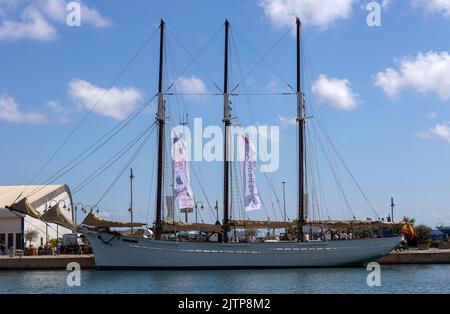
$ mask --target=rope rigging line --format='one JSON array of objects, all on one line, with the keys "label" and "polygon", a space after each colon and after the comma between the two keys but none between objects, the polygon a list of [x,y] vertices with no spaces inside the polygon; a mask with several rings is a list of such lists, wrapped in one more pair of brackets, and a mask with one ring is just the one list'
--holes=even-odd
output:
[{"label": "rope rigging line", "polygon": [[[291,30],[292,28],[288,29],[287,32],[282,35],[282,36],[267,53],[263,56],[259,53],[257,49],[252,45],[251,45],[249,41],[245,39],[245,37],[240,34],[234,26],[232,26],[231,29],[232,33],[236,32],[237,36],[241,38],[252,51],[260,58],[260,62],[255,66],[251,70],[251,71],[244,76],[243,80],[245,80],[256,68],[262,62],[263,62],[290,88],[293,92],[291,93],[281,93],[284,94],[296,94],[295,90],[285,78],[280,74],[278,70],[271,65],[266,59],[266,58],[271,51],[278,45]],[[241,81],[232,90],[233,91],[239,86],[242,81]]]},{"label": "rope rigging line", "polygon": [[317,120],[319,128],[323,133],[326,140],[327,141],[337,157],[344,167],[344,168],[359,191],[362,196],[373,212],[377,218],[378,219],[380,219],[380,217],[372,204],[356,179],[348,166],[342,156],[339,152],[332,140],[330,135],[322,121],[318,117]]},{"label": "rope rigging line", "polygon": [[207,205],[210,210],[211,215],[212,214],[214,220],[216,217],[216,216],[213,208],[205,190],[198,177],[194,167],[191,167],[193,173],[198,185],[199,185],[203,195],[206,200]]},{"label": "rope rigging line", "polygon": [[[184,74],[191,66],[192,64],[197,62],[198,57],[202,54],[222,29],[223,25],[221,25],[217,30],[210,38],[207,42],[199,51],[195,56],[190,55],[192,59],[190,63],[185,67],[179,76],[175,78],[175,79],[168,87],[165,91],[164,93],[168,92],[172,87]],[[219,90],[218,86],[216,86]],[[173,37],[176,38],[176,36]]]},{"label": "rope rigging line", "polygon": [[[321,219],[321,215],[317,185],[318,178],[316,178],[316,174],[314,170],[318,168],[318,162],[312,145],[308,145],[306,148],[307,152],[307,160],[309,160],[306,169],[307,173],[306,177],[310,179],[310,192],[309,196],[311,200],[311,205],[313,217],[313,220],[316,220],[316,212],[319,222]],[[310,128],[306,128],[307,134],[306,133],[308,143],[313,143],[312,136]]]},{"label": "rope rigging line", "polygon": [[[43,233],[47,233],[46,232],[34,224],[28,219],[26,219],[30,217],[26,216],[25,215],[24,219],[26,222],[35,228],[39,230]],[[58,231],[56,229],[52,227],[49,223],[45,222],[46,226],[54,230],[54,231]],[[13,211],[11,211],[13,214],[20,218],[22,218],[22,217],[21,215]]]},{"label": "rope rigging line", "polygon": [[[168,92],[164,95],[172,95],[176,96],[176,101],[179,106],[179,99],[180,97],[184,110],[184,112],[188,112],[187,108],[186,103],[183,96],[203,96],[212,95],[212,94],[204,93],[203,94],[199,93],[168,93]],[[214,220],[215,217],[214,212],[211,205],[209,200],[205,193],[204,188],[201,182],[203,182],[202,178],[199,180],[192,163],[191,168],[194,173],[196,180],[202,191],[207,201],[207,204],[210,210],[210,213]],[[168,53],[174,72],[178,74],[176,63],[170,48],[168,44]],[[172,34],[177,41],[183,46],[183,48],[191,57],[202,69],[208,77],[208,73],[201,66],[196,60],[197,56],[194,60],[194,57],[189,52],[178,38],[173,34]],[[209,77],[215,86],[218,87],[212,79],[213,78]],[[202,177],[201,168],[198,171],[201,177]],[[200,217],[203,223],[203,218],[200,212],[199,213]],[[171,121],[171,115],[169,111],[169,121]],[[215,94],[213,95],[218,95],[222,96],[224,94],[220,93],[221,94]],[[178,77],[175,73],[174,77]],[[182,117],[183,122],[185,117]],[[180,78],[182,74],[178,76]],[[190,123],[187,120],[186,123]]]},{"label": "rope rigging line", "polygon": [[[243,219],[248,219],[248,215],[245,210],[243,202],[244,197],[242,195],[241,191],[243,191],[242,185],[243,186],[244,185],[243,181],[243,175],[242,171],[238,171],[236,168],[236,182],[238,199],[239,205],[241,209],[241,212]],[[268,209],[264,208],[265,213],[267,216],[267,210]],[[237,163],[235,163],[235,167],[237,168]]]},{"label": "rope rigging line", "polygon": [[152,133],[156,124],[155,121],[153,124],[146,128],[137,136],[130,142],[114,155],[105,163],[94,172],[90,175],[78,185],[77,185],[72,193],[74,195],[85,187],[97,178],[112,166],[125,155],[127,151],[136,145],[139,141],[144,136],[149,132]]},{"label": "rope rigging line", "polygon": [[[270,186],[269,195],[271,199],[272,208],[276,221],[277,219],[277,215],[275,211],[275,207],[274,206],[272,197],[270,193],[272,192],[275,197],[281,217],[283,217],[283,212],[281,204],[275,189],[273,186],[273,181],[271,175],[265,172],[264,173],[264,177],[266,181],[268,186]],[[245,79],[240,81],[243,82],[243,86],[246,97],[245,96],[247,106],[249,111],[249,114],[253,124],[258,125],[255,114],[253,108],[251,98],[250,99]],[[237,64],[241,78],[243,75],[243,68],[242,68],[239,56],[237,52],[236,44],[234,38],[233,31],[231,31],[232,46],[234,50],[236,57]]]},{"label": "rope rigging line", "polygon": [[102,195],[93,207],[97,207],[99,204],[106,196],[111,190],[123,174],[129,167],[134,160],[148,141],[150,139],[151,133],[149,133],[144,137],[144,141],[143,139],[142,142],[133,154],[127,163],[120,172],[111,184],[107,189]]},{"label": "rope rigging line", "polygon": [[[34,176],[28,184],[31,185],[50,163],[61,150],[68,142],[76,132],[87,119],[97,106],[103,98],[114,86],[123,75],[134,62],[156,33],[159,28],[158,26],[146,39],[131,59],[119,73],[115,78],[110,85],[94,104],[74,128],[57,148],[53,154],[49,158]],[[25,188],[19,195],[14,202],[18,200],[26,190]]]},{"label": "rope rigging line", "polygon": [[[171,154],[169,153],[168,158],[164,158],[164,167],[163,192],[163,196],[169,196],[172,198],[172,202],[174,213],[174,217],[176,212],[175,208],[173,183],[173,179],[174,175],[173,172],[173,168],[171,160]],[[171,151],[171,133],[167,131],[172,129],[172,120],[168,117],[168,124],[166,127],[166,132],[165,131],[166,138],[164,143],[166,152],[172,152]],[[168,210],[168,205],[165,201],[165,207],[167,207],[167,211],[166,216],[167,218]],[[166,182],[169,183],[171,184],[166,184]]]},{"label": "rope rigging line", "polygon": [[155,172],[157,155],[157,151],[155,148],[153,158],[150,178],[149,189],[148,197],[147,208],[146,225],[148,225],[148,222],[150,213],[150,209],[153,192],[153,184],[155,176]]},{"label": "rope rigging line", "polygon": [[[167,40],[167,46],[168,58],[171,63],[171,68],[173,72],[172,74],[174,78],[178,72],[174,56],[172,52],[171,46],[171,42],[169,38]],[[174,95],[177,97],[175,97],[177,105],[177,108],[179,108],[180,102],[180,98],[181,98],[181,101],[184,112],[187,112],[187,108],[186,104],[184,100],[184,97],[178,97],[180,96],[178,95]],[[181,114],[181,119],[182,121],[184,117]],[[168,95],[167,92],[166,95]]]},{"label": "rope rigging line", "polygon": [[[266,93],[260,92],[262,93],[229,93],[229,96],[289,96],[297,94],[293,92],[288,92],[270,93]],[[167,93],[164,95],[173,96],[223,96],[223,93]]]},{"label": "rope rigging line", "polygon": [[[328,142],[340,161],[343,165],[346,171],[357,188],[367,204],[368,204],[372,211],[379,220],[380,218],[374,207],[359,184],[347,165],[339,152],[333,142],[325,123],[319,118],[318,112],[314,112],[314,107],[320,108],[317,106],[309,106],[313,112],[313,114],[316,118],[317,124],[324,135],[327,142]],[[301,45],[302,53],[302,59],[307,65],[306,67],[302,67],[302,73],[306,70],[311,82],[312,81],[313,73],[317,73],[317,71],[314,71],[314,66],[310,61],[308,49],[307,50],[305,45]],[[309,96],[305,95],[305,100],[308,100]]]},{"label": "rope rigging line", "polygon": [[[107,143],[116,135],[126,127],[132,121],[155,99],[157,95],[154,95],[150,100],[140,107],[135,110],[127,117],[116,125],[96,141],[84,150],[63,167],[59,170],[53,175],[44,181],[44,185],[43,183],[29,193],[24,197],[28,197],[42,190],[45,186],[54,182],[72,170],[86,160]],[[87,154],[84,158],[80,158],[86,154]],[[100,143],[103,139],[104,141]],[[96,147],[94,146],[100,144]],[[89,150],[94,149],[91,151]]]},{"label": "rope rigging line", "polygon": [[328,151],[328,155],[324,145],[324,144],[320,138],[318,138],[319,145],[323,152],[325,156],[325,158],[334,178],[338,190],[338,194],[343,200],[345,202],[346,208],[350,213],[353,218],[355,217],[354,213],[347,198],[342,185],[340,182],[340,179],[338,173],[336,172],[337,166],[336,168],[333,164],[333,160],[332,156]]},{"label": "rope rigging line", "polygon": [[[206,76],[219,91],[221,91],[221,89],[219,86],[212,77],[205,69],[197,60],[198,56],[194,57],[192,54],[170,28],[169,29],[170,33],[180,45],[192,60],[191,61],[195,62]],[[221,26],[216,33],[212,36],[211,41],[216,37],[218,33],[222,28],[224,26]],[[208,42],[208,44],[204,49],[210,44]],[[183,71],[182,75],[186,71]]]},{"label": "rope rigging line", "polygon": [[[246,79],[251,73],[253,73],[256,68],[263,62],[269,63],[266,60],[267,57],[278,45],[286,36],[286,35],[292,31],[293,26],[287,30],[272,46],[262,57],[259,53],[257,53],[260,58],[260,60],[251,68],[249,72],[247,72],[235,86],[235,87],[231,89],[231,93],[235,91],[243,81],[244,83]],[[288,87],[292,90],[295,91],[289,83],[287,83]],[[234,26],[230,29],[234,30]],[[276,69],[274,73],[277,73]],[[271,65],[269,66],[273,69]],[[282,79],[286,82],[284,78]]]},{"label": "rope rigging line", "polygon": [[312,131],[310,127],[309,130],[313,132],[309,132],[310,140],[309,138],[310,143],[314,143],[314,145],[309,145],[310,151],[311,157],[310,155],[310,159],[317,163],[315,167],[311,166],[312,174],[317,182],[318,191],[316,192],[318,197],[317,199],[318,205],[318,210],[321,215],[320,208],[324,208],[326,212],[328,218],[330,217],[327,204],[324,195],[325,195],[323,187],[319,170],[319,161],[317,152],[315,148],[317,147],[317,134],[316,129],[314,123],[312,123]]},{"label": "rope rigging line", "polygon": [[[75,187],[71,194],[72,196],[82,190],[115,164],[119,160],[133,147],[148,133],[152,133],[157,122],[154,122],[153,124],[143,130],[142,132],[115,154],[106,162],[102,164],[102,165]],[[66,201],[70,198],[67,196],[62,200]]]}]

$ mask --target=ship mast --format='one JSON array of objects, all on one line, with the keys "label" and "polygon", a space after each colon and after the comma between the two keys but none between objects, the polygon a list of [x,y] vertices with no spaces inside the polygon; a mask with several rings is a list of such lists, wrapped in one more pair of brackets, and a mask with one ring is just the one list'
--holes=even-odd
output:
[{"label": "ship mast", "polygon": [[299,164],[298,173],[298,215],[299,223],[297,240],[303,242],[304,240],[303,227],[306,223],[305,210],[305,118],[303,98],[303,93],[301,87],[301,48],[300,44],[301,36],[301,21],[297,16],[296,21],[296,60],[297,64],[296,68],[297,80],[296,90],[297,96],[297,114],[298,138],[298,166]]},{"label": "ship mast", "polygon": [[155,239],[160,240],[162,233],[163,225],[161,216],[163,203],[162,198],[162,191],[164,171],[164,140],[165,134],[164,130],[165,122],[165,104],[163,92],[162,88],[163,82],[163,65],[164,43],[164,33],[165,23],[163,19],[161,19],[160,26],[160,48],[159,71],[158,96],[158,110],[157,114],[158,128],[158,144],[157,167],[156,213],[155,232]]},{"label": "ship mast", "polygon": [[229,159],[228,161],[229,138],[228,129],[231,124],[230,115],[230,107],[228,89],[228,44],[229,26],[229,22],[226,18],[225,25],[225,38],[224,71],[224,85],[223,89],[224,101],[224,115],[223,119],[225,131],[224,150],[224,171],[223,175],[224,181],[223,189],[224,194],[223,203],[223,241],[228,243],[228,237],[227,233],[229,228]]}]

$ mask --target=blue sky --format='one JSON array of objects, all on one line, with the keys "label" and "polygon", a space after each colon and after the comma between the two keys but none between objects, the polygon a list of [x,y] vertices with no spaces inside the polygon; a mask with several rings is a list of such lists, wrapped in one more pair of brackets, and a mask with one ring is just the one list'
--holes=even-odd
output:
[{"label": "blue sky", "polygon": [[[95,99],[102,95],[158,26],[160,18],[164,18],[168,26],[167,80],[172,81],[192,60],[184,49],[195,55],[222,25],[227,16],[230,20],[236,47],[232,52],[230,85],[235,86],[241,79],[238,60],[246,74],[260,59],[242,37],[263,55],[281,38],[279,43],[266,58],[268,65],[262,62],[235,92],[276,93],[289,91],[285,80],[295,87],[295,36],[289,29],[295,23],[294,14],[300,15],[304,23],[303,36],[304,54],[303,87],[316,116],[311,118],[325,122],[336,146],[380,216],[388,215],[390,197],[394,196],[397,204],[396,217],[409,216],[427,224],[450,223],[449,196],[450,171],[447,164],[450,156],[450,43],[448,39],[450,28],[450,5],[436,0],[381,1],[381,27],[368,27],[366,1],[350,0],[331,1],[291,0],[203,1],[132,1],[83,1],[81,27],[66,26],[65,0],[0,0],[0,136],[1,144],[0,185],[27,184],[88,111]],[[70,160],[157,92],[158,34],[155,34],[74,135],[34,183],[41,183]],[[280,126],[281,169],[271,175],[278,197],[282,198],[281,181],[287,181],[287,214],[293,218],[296,212],[295,142],[296,134],[290,120],[295,114],[295,96],[250,96],[251,105],[259,124]],[[215,83],[222,86],[223,48],[223,28],[198,59],[183,75],[174,89],[216,93]],[[75,170],[57,181],[73,188],[141,130],[154,121],[154,103],[109,144]],[[222,100],[220,96],[184,97],[167,96],[172,122],[178,123],[185,112],[189,111],[189,118],[202,117],[205,124],[221,124]],[[146,221],[154,160],[154,135],[133,164],[136,180],[135,204],[137,219]],[[336,185],[324,159],[318,158],[316,165],[320,171],[327,208],[320,211],[334,218],[351,218],[336,193]],[[128,205],[128,180],[125,174],[99,206],[105,216],[126,219]],[[200,162],[193,165],[211,202],[222,199],[221,163]],[[117,166],[75,196],[76,202],[95,203],[126,162],[124,158]],[[370,209],[341,166],[339,171],[346,194],[358,219],[373,216]],[[252,124],[246,96],[232,97],[234,113],[243,125]],[[270,198],[263,174],[257,173],[263,201],[270,207]],[[198,184],[194,179],[194,192],[200,200],[205,201]],[[215,219],[208,208],[201,213],[206,222]],[[252,219],[265,218],[265,212],[252,213]],[[150,199],[150,217],[153,217],[154,192]]]}]

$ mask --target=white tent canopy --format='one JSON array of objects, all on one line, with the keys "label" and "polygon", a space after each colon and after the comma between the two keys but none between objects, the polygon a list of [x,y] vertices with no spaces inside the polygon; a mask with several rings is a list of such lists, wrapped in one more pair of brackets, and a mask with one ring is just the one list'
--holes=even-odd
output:
[{"label": "white tent canopy", "polygon": [[69,199],[67,201],[72,204],[72,199],[69,187],[66,185],[45,185],[41,186],[33,185],[26,186],[23,185],[19,186],[0,186],[0,208],[6,208],[6,206],[10,206],[14,203],[19,201],[26,196],[28,202],[32,207],[37,208],[49,202],[54,199],[61,194],[65,192],[69,195]]}]

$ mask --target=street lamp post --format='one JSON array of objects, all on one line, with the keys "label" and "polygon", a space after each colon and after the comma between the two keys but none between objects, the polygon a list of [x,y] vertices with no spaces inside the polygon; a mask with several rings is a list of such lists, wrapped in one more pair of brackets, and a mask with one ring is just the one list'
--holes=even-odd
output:
[{"label": "street lamp post", "polygon": [[391,206],[390,204],[391,208],[391,221],[394,222],[394,216],[393,214],[395,206],[393,197],[391,197]]},{"label": "street lamp post", "polygon": [[74,209],[75,225],[76,228],[77,224],[77,213],[79,205],[81,205],[80,211],[81,210],[82,212],[86,211],[84,209],[84,204],[80,202],[79,202],[75,205]]},{"label": "street lamp post", "polygon": [[218,205],[218,201],[216,200],[215,208],[216,212],[216,223],[214,224],[219,225],[220,225],[218,210],[219,210]]},{"label": "street lamp post", "polygon": [[95,211],[98,215],[99,211],[100,210],[98,205],[93,205],[95,206],[92,206],[91,212]]},{"label": "street lamp post", "polygon": [[98,205],[90,206],[92,205],[84,205],[82,203],[78,203],[83,205],[84,206],[81,209],[82,212],[86,214],[91,213],[95,211],[97,213],[99,213],[99,209]]},{"label": "street lamp post", "polygon": [[[202,201],[199,201],[195,202],[195,222],[198,223],[198,205],[200,202],[201,206],[200,209],[202,210],[204,209],[204,205]],[[202,221],[203,223],[203,218]]]},{"label": "street lamp post", "polygon": [[92,206],[88,205],[87,205],[83,207],[82,210],[86,215],[89,211],[90,214],[93,210],[92,211]]},{"label": "street lamp post", "polygon": [[286,182],[284,181],[282,182],[283,190],[283,203],[284,215],[284,219],[285,223],[287,221],[286,210],[286,206],[285,191],[285,186]]},{"label": "street lamp post", "polygon": [[[54,200],[55,204],[54,206],[59,205],[61,202],[63,205],[63,209],[67,209],[68,208],[66,204],[65,200],[61,199],[57,201],[57,200],[54,199],[50,201],[50,207],[52,207],[51,205]],[[59,244],[59,226],[60,225],[56,224],[56,238],[57,248]]]}]

